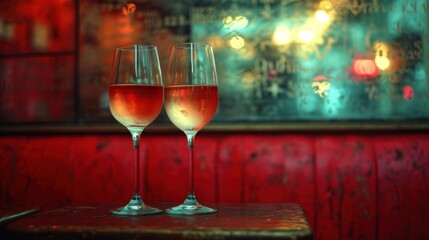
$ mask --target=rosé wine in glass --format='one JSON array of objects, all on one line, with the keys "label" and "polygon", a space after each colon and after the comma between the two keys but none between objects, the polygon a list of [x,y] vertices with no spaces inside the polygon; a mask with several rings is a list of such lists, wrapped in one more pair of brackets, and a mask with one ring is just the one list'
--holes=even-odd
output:
[{"label": "ros\u00e9 wine in glass", "polygon": [[116,120],[126,127],[134,127],[143,128],[149,125],[153,121],[154,121],[161,111],[163,102],[163,87],[156,85],[123,84],[109,86],[109,103],[112,114]]},{"label": "ros\u00e9 wine in glass", "polygon": [[218,86],[198,85],[178,85],[165,88],[165,99],[166,97],[165,107],[170,120],[180,129],[185,132],[188,131],[198,131],[208,124],[214,116],[217,110],[218,102]]},{"label": "ros\u00e9 wine in glass", "polygon": [[134,192],[128,204],[122,207],[111,210],[111,213],[117,215],[141,215],[162,213],[162,210],[146,205],[140,197],[140,183],[141,179],[140,172],[140,136],[143,131],[159,114],[163,106],[164,88],[157,48],[149,45],[130,45],[116,48],[112,70],[112,77],[109,89],[109,107],[114,118],[120,123],[126,127],[131,134],[135,157],[134,174]]},{"label": "ros\u00e9 wine in glass", "polygon": [[218,83],[215,62],[212,48],[209,44],[191,43],[182,43],[172,46],[169,57],[167,75],[167,80],[165,84],[165,107],[168,117],[174,125],[185,133],[188,145],[189,171],[188,179],[189,183],[189,190],[183,203],[179,205],[165,210],[167,214],[178,215],[188,215],[209,214],[216,213],[217,210],[200,204],[197,200],[194,191],[194,143],[195,135],[210,122],[216,113],[218,105]]}]

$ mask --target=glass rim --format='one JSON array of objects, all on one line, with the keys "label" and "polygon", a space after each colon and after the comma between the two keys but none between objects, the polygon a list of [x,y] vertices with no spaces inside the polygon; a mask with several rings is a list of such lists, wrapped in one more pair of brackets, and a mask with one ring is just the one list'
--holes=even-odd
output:
[{"label": "glass rim", "polygon": [[153,45],[137,44],[133,44],[129,45],[125,45],[117,46],[116,49],[120,51],[144,51],[157,50],[157,47]]},{"label": "glass rim", "polygon": [[185,49],[189,48],[196,47],[212,48],[212,46],[211,45],[207,43],[195,42],[185,42],[183,43],[176,43],[171,47],[183,48],[187,48]]}]

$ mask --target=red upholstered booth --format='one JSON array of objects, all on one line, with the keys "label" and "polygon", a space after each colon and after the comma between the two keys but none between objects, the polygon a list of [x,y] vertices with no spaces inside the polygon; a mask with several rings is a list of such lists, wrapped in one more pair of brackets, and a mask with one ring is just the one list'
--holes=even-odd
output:
[{"label": "red upholstered booth", "polygon": [[[290,133],[281,131],[244,133],[236,132],[201,132],[196,139],[196,193],[201,203],[282,202],[295,202],[302,205],[317,239],[428,239],[429,207],[429,135],[421,133],[388,133],[384,132],[366,133],[347,132],[321,133]],[[48,208],[70,205],[88,206],[101,205],[119,205],[128,200],[132,189],[132,146],[128,134],[115,132],[81,134],[68,132],[64,134],[24,135],[4,135],[0,137],[0,206],[19,206]],[[187,188],[187,154],[185,137],[177,131],[167,132],[149,132],[142,137],[141,157],[144,162],[144,190],[142,195],[147,203],[156,202],[177,203],[183,201]]]}]

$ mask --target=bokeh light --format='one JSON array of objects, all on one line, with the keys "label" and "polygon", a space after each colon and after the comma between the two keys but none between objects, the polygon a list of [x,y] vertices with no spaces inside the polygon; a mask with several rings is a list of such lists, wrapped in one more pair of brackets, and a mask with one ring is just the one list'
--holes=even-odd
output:
[{"label": "bokeh light", "polygon": [[403,98],[407,101],[413,101],[414,99],[414,91],[413,87],[409,86],[411,85],[406,85],[405,87],[404,85],[403,92]]},{"label": "bokeh light", "polygon": [[331,83],[330,83],[328,78],[322,75],[319,75],[313,78],[312,87],[314,93],[318,95],[322,98],[328,96],[329,90],[331,86]]},{"label": "bokeh light", "polygon": [[291,41],[291,35],[289,29],[285,26],[278,26],[275,30],[273,36],[272,35],[272,40],[275,45],[285,45],[290,43]]},{"label": "bokeh light", "polygon": [[330,22],[331,18],[330,16],[326,11],[322,10],[317,10],[315,14],[315,17],[318,22],[325,24]]},{"label": "bokeh light", "polygon": [[231,48],[236,49],[240,49],[244,47],[245,45],[245,40],[240,36],[236,35],[236,36],[231,37],[228,42],[231,47]]},{"label": "bokeh light", "polygon": [[333,8],[333,3],[332,5],[331,1],[326,0],[322,0],[319,4],[319,6],[321,9],[328,10],[332,10]]},{"label": "bokeh light", "polygon": [[136,4],[132,3],[127,3],[122,6],[122,13],[127,16],[132,15],[136,12],[137,9]]},{"label": "bokeh light", "polygon": [[378,76],[379,72],[379,70],[374,60],[372,59],[355,59],[352,63],[352,68],[351,70],[354,75],[361,78],[374,78]]},{"label": "bokeh light", "polygon": [[313,42],[315,38],[315,34],[311,31],[307,29],[301,29],[303,30],[299,31],[299,37],[300,41],[307,43],[309,43]]},{"label": "bokeh light", "polygon": [[383,71],[388,69],[390,66],[390,60],[385,56],[378,56],[378,54],[375,58],[375,63],[378,68]]},{"label": "bokeh light", "polygon": [[233,16],[228,16],[223,19],[223,24],[224,28],[231,30],[236,30],[245,28],[248,24],[248,20],[246,17],[242,16],[238,16],[232,17]]}]

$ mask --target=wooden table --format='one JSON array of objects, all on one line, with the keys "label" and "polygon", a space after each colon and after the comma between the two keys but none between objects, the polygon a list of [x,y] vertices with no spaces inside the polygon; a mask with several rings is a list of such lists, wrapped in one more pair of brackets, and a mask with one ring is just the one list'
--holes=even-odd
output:
[{"label": "wooden table", "polygon": [[[5,227],[9,238],[14,239],[132,239],[313,239],[311,230],[301,207],[297,204],[223,204],[211,206],[218,209],[217,213],[209,215],[189,216],[173,216],[164,214],[129,217],[123,217],[111,215],[106,207],[68,207],[46,211],[41,211],[18,219],[8,223]],[[166,205],[153,205],[160,208]]]}]

